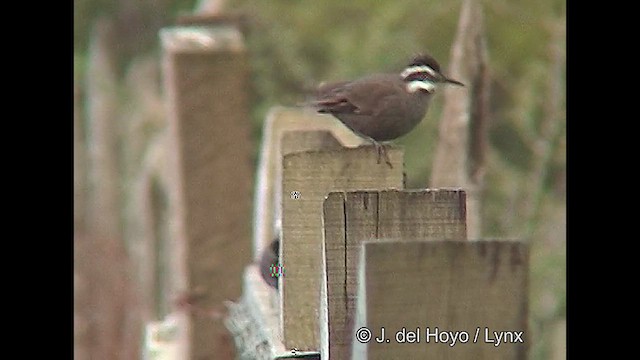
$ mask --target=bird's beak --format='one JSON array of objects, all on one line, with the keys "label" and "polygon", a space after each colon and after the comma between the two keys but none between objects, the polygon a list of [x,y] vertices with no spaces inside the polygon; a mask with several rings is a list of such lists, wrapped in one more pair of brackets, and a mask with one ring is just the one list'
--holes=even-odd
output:
[{"label": "bird's beak", "polygon": [[442,78],[442,82],[444,83],[448,83],[460,86],[465,86],[464,84],[456,80],[448,78],[444,76]]}]

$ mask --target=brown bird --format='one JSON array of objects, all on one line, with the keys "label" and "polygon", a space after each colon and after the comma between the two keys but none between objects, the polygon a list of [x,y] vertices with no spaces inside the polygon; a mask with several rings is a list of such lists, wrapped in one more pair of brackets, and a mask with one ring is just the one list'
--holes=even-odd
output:
[{"label": "brown bird", "polygon": [[319,85],[314,105],[319,113],[329,113],[338,119],[356,134],[372,142],[378,153],[378,164],[383,155],[387,164],[392,167],[391,163],[385,150],[379,142],[393,140],[410,132],[425,116],[431,99],[440,84],[452,84],[464,86],[461,82],[449,78],[442,74],[438,62],[432,57],[428,55],[419,55],[399,74],[374,74],[356,80]]}]

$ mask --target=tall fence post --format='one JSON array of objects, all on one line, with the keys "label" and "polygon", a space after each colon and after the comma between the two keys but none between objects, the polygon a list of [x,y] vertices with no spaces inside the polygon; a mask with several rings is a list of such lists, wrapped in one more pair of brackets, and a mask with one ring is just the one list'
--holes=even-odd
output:
[{"label": "tall fence post", "polygon": [[320,344],[320,323],[319,319],[322,277],[322,243],[323,239],[322,220],[322,203],[330,191],[373,190],[394,188],[399,189],[403,188],[403,149],[396,147],[387,146],[387,150],[393,169],[383,162],[377,164],[377,153],[373,145],[356,147],[330,150],[294,152],[284,155],[283,162],[282,191],[282,239],[280,247],[281,255],[280,260],[284,269],[284,277],[280,278],[280,297],[282,305],[282,313],[283,341],[286,348],[293,349],[318,351]]},{"label": "tall fence post", "polygon": [[242,274],[251,257],[251,195],[253,179],[252,148],[247,91],[248,87],[249,65],[241,33],[233,25],[194,27],[185,26],[163,29],[161,33],[163,56],[164,81],[169,113],[169,154],[172,158],[174,171],[169,185],[174,207],[170,220],[176,225],[174,254],[179,262],[172,270],[179,279],[176,283],[176,290],[186,291],[181,298],[188,314],[187,328],[188,352],[183,358],[200,359],[226,359],[234,357],[233,342],[222,322],[207,315],[223,308],[223,301],[235,299],[241,294]]}]

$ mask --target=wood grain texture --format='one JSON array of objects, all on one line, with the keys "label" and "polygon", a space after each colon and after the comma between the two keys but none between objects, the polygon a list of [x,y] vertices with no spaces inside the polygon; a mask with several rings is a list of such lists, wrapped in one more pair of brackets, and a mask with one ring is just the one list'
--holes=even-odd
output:
[{"label": "wood grain texture", "polygon": [[[274,230],[280,224],[281,214],[281,200],[282,158],[283,154],[313,149],[320,150],[327,147],[333,147],[336,142],[342,146],[354,147],[362,144],[366,141],[357,136],[341,123],[330,116],[315,114],[315,112],[277,106],[271,109],[266,117],[263,129],[262,141],[255,188],[254,229],[253,257],[257,260],[265,247],[275,238],[276,234]],[[285,136],[286,133],[312,132],[316,130],[329,132],[333,137],[330,141],[324,135],[291,135]]]},{"label": "wood grain texture", "polygon": [[[182,288],[177,287],[171,290],[184,296],[197,295],[196,307],[204,309],[221,309],[224,301],[240,297],[244,267],[250,262],[251,246],[251,189],[253,182],[253,167],[251,159],[253,147],[250,135],[249,106],[247,90],[249,70],[248,60],[239,32],[231,28],[205,28],[177,27],[164,29],[161,34],[163,49],[163,67],[169,114],[169,144],[175,173],[170,185],[171,223],[176,224],[176,232],[172,237],[179,246],[173,255],[181,260],[182,266],[171,269],[171,275]],[[190,355],[184,358],[198,359],[233,358],[234,350],[230,335],[221,322],[213,321],[207,317],[190,313]]]},{"label": "wood grain texture", "polygon": [[453,240],[466,239],[465,210],[465,192],[458,189],[428,189],[424,190],[402,190],[335,192],[330,193],[324,203],[323,213],[324,221],[324,243],[325,292],[322,300],[326,302],[326,320],[320,324],[329,327],[321,331],[323,358],[340,359],[347,359],[350,351],[357,283],[357,275],[360,252],[360,246],[363,241],[381,239],[394,239],[400,241],[417,241],[447,239]]},{"label": "wood grain texture", "polygon": [[[529,258],[527,245],[517,241],[463,241],[397,242],[364,242],[361,257],[360,277],[364,282],[359,290],[356,329],[365,326],[372,331],[374,337],[366,345],[354,340],[353,359],[525,359],[529,340],[527,324]],[[415,343],[401,343],[402,338],[396,339],[396,333],[403,330],[415,333]],[[381,335],[381,327],[385,328],[385,338],[389,340],[378,343],[374,338]]]},{"label": "wood grain texture", "polygon": [[[323,201],[329,192],[368,189],[374,190],[394,188],[403,188],[403,152],[400,148],[387,146],[387,151],[394,168],[390,168],[383,162],[377,165],[377,152],[373,146],[362,146],[355,148],[347,148],[336,150],[298,152],[286,155],[283,162],[282,203],[283,208],[282,227],[281,261],[286,273],[280,279],[283,335],[285,347],[303,350],[318,350],[320,344],[319,331],[319,315],[322,273],[322,244],[323,234],[322,225]],[[297,191],[297,199],[290,195]]]}]

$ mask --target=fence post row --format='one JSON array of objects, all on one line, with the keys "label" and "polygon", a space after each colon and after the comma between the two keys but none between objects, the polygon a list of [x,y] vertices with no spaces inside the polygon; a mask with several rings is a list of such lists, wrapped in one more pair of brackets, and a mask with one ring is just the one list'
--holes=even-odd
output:
[{"label": "fence post row", "polygon": [[[405,190],[403,182],[403,149],[392,146],[386,147],[393,167],[378,163],[375,148],[356,138],[329,117],[278,108],[271,112],[265,124],[254,215],[254,259],[276,235],[281,236],[279,265],[284,268],[284,276],[279,278],[279,289],[275,291],[264,282],[255,263],[245,268],[243,297],[231,306],[227,324],[234,336],[241,358],[270,359],[298,357],[330,359],[369,359],[451,357],[466,359],[525,359],[527,352],[528,247],[519,241],[467,240],[466,192],[455,188]],[[362,341],[361,327],[370,328],[372,336],[380,338],[382,326],[389,342]]]},{"label": "fence post row", "polygon": [[[466,240],[465,195],[464,191],[457,189],[441,189],[439,190],[387,190],[379,191],[333,192],[325,199],[323,207],[324,228],[323,271],[323,289],[326,289],[327,319],[322,322],[324,337],[328,342],[322,344],[322,358],[345,359],[350,354],[353,320],[361,245],[365,241],[373,241],[379,239],[390,241],[462,240]],[[394,272],[393,267],[388,270]]]}]

